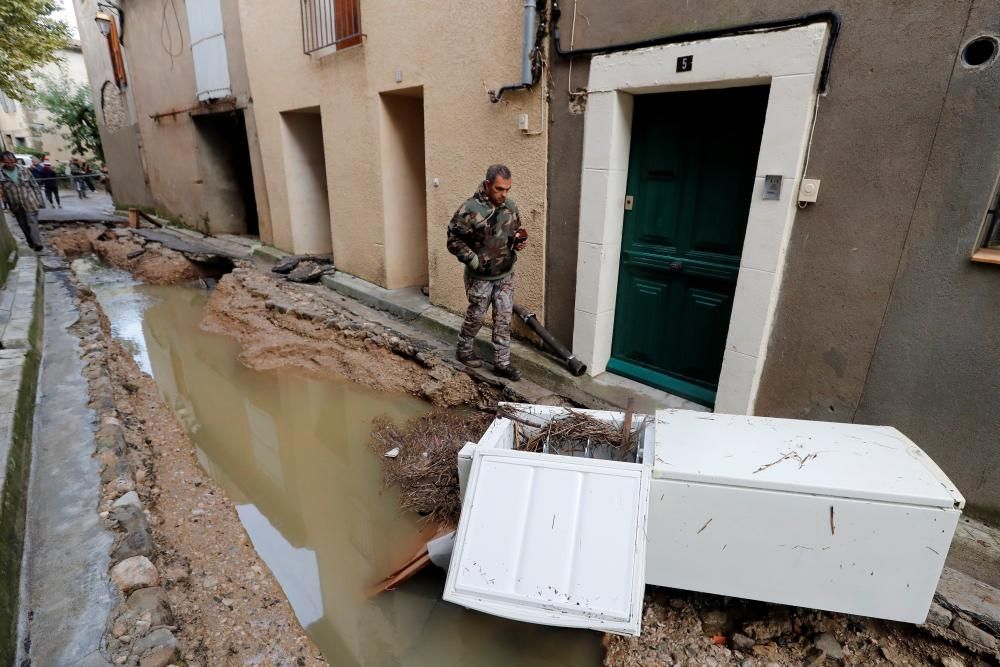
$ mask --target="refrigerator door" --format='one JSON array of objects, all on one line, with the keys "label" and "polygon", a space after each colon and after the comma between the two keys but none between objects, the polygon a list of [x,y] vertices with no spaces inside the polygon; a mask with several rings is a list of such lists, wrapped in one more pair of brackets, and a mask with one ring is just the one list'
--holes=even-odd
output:
[{"label": "refrigerator door", "polygon": [[633,635],[639,634],[645,579],[646,528],[650,477],[650,466],[619,462],[494,449],[476,449],[443,598],[471,609],[521,621]]}]

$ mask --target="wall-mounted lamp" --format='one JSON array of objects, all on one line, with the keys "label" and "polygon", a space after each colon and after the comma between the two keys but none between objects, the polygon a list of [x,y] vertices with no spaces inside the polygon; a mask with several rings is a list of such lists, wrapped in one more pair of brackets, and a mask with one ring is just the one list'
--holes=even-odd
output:
[{"label": "wall-mounted lamp", "polygon": [[95,15],[95,21],[102,35],[106,37],[110,34],[112,22],[117,15],[120,26],[118,38],[119,43],[123,45],[125,25],[125,17],[122,8],[114,4],[103,2],[97,2],[98,11]]},{"label": "wall-mounted lamp", "polygon": [[109,14],[102,11],[98,11],[95,16],[95,20],[102,35],[106,37],[110,34],[111,25],[111,21],[115,19]]}]

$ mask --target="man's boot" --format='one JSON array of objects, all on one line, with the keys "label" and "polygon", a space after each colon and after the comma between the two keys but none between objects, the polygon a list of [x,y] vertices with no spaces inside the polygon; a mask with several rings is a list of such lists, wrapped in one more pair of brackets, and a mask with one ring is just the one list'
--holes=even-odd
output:
[{"label": "man's boot", "polygon": [[493,370],[494,375],[514,381],[520,380],[521,376],[521,372],[512,365],[508,364],[506,365],[496,365]]},{"label": "man's boot", "polygon": [[461,350],[456,351],[456,358],[465,365],[474,368],[478,368],[482,366],[482,363],[478,356],[473,352],[464,352]]}]

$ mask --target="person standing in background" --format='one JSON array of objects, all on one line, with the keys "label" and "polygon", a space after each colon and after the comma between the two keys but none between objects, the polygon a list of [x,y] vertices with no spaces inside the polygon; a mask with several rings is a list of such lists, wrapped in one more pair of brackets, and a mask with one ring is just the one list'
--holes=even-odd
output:
[{"label": "person standing in background", "polygon": [[29,245],[37,251],[42,249],[38,220],[38,210],[45,207],[44,197],[29,168],[17,164],[15,155],[9,151],[0,152],[0,191],[24,234]]}]

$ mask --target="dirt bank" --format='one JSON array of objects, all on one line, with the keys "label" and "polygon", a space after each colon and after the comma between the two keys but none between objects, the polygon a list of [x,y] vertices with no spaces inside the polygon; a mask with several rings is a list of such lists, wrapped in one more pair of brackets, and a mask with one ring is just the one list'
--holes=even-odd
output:
[{"label": "dirt bank", "polygon": [[250,268],[239,268],[224,277],[215,288],[206,308],[201,329],[235,338],[241,345],[240,361],[252,369],[294,368],[316,378],[345,377],[373,389],[393,393],[405,393],[425,399],[438,406],[494,404],[502,392],[495,387],[476,382],[468,375],[400,334],[375,323],[366,321],[324,299],[318,298],[307,288],[276,279]]},{"label": "dirt bank", "polygon": [[188,259],[182,254],[154,242],[148,242],[123,227],[108,227],[102,224],[76,225],[59,227],[49,233],[49,241],[59,254],[71,259],[94,253],[106,264],[129,271],[138,279],[149,284],[158,285],[179,284],[217,275],[214,271]]},{"label": "dirt bank", "polygon": [[[111,573],[112,580],[126,595],[108,623],[105,655],[116,664],[141,665],[185,664],[189,667],[238,664],[326,665],[314,643],[305,634],[274,576],[254,550],[230,499],[198,465],[194,448],[172,411],[161,400],[154,380],[140,371],[129,353],[110,336],[108,322],[90,291],[82,287],[77,293],[83,316],[74,329],[82,339],[93,406],[99,413],[98,457],[102,464],[103,500],[99,509],[109,528],[118,531]],[[124,562],[132,565],[131,571],[117,572]]]}]

